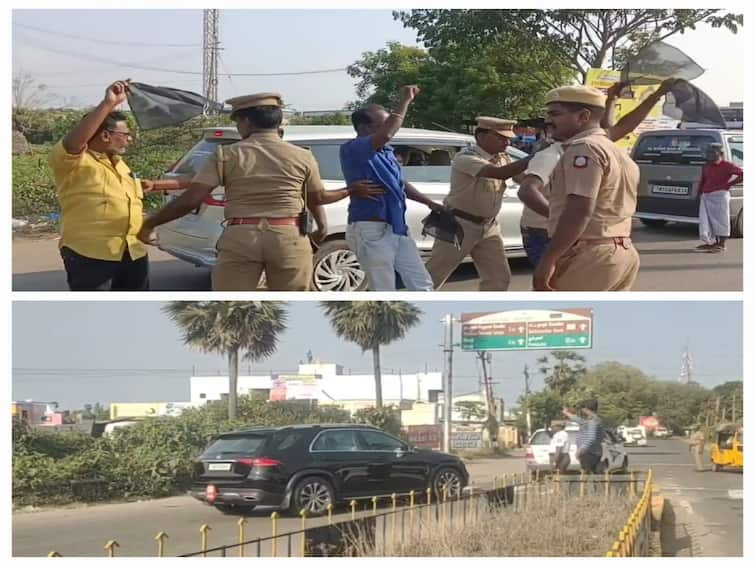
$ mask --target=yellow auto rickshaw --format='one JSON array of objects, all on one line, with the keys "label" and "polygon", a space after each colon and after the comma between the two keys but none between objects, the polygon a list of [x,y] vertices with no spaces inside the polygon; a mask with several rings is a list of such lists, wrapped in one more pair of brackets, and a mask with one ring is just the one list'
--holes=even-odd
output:
[{"label": "yellow auto rickshaw", "polygon": [[711,455],[712,471],[716,472],[725,467],[743,469],[743,428],[730,424],[725,424],[717,427],[715,443],[711,447]]}]

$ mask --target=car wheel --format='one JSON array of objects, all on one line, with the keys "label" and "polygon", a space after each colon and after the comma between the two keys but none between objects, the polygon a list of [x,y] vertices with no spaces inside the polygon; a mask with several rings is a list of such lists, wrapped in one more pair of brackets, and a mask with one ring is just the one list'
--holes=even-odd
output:
[{"label": "car wheel", "polygon": [[661,228],[665,226],[668,222],[667,220],[657,219],[640,219],[641,223],[646,226],[652,228]]},{"label": "car wheel", "polygon": [[715,463],[712,463],[712,464],[711,468],[713,472],[718,472],[721,468],[722,467]]},{"label": "car wheel", "polygon": [[606,473],[606,472],[609,468],[608,462],[604,460],[598,464],[598,465],[596,469],[596,473],[601,475]]},{"label": "car wheel", "polygon": [[628,456],[625,456],[623,460],[621,469],[621,473],[627,473],[629,465],[628,464]]},{"label": "car wheel", "polygon": [[437,471],[434,476],[432,483],[432,487],[436,497],[441,500],[445,491],[447,499],[454,499],[459,497],[463,488],[461,475],[455,468],[445,467]]},{"label": "car wheel", "polygon": [[732,223],[732,237],[743,238],[743,208]]},{"label": "car wheel", "polygon": [[293,492],[293,503],[290,509],[296,513],[306,510],[308,516],[313,517],[327,514],[328,506],[335,503],[335,496],[333,486],[326,480],[319,477],[307,477],[299,482]]},{"label": "car wheel", "polygon": [[356,256],[343,239],[325,241],[316,251],[314,255],[314,263],[312,279],[312,289],[318,291],[364,291],[367,287],[367,280],[366,275],[360,266]]},{"label": "car wheel", "polygon": [[229,515],[234,515],[238,514],[242,515],[250,512],[256,507],[253,505],[244,505],[222,504],[216,504],[215,506],[221,513]]}]

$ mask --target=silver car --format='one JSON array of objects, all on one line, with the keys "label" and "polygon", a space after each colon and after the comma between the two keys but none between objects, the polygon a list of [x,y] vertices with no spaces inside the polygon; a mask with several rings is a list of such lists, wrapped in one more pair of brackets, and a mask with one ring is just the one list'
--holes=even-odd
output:
[{"label": "silver car", "polygon": [[[723,145],[724,159],[743,168],[743,131],[731,131],[716,129],[677,129],[651,131],[641,134],[634,147],[631,155],[639,167],[641,175],[636,216],[644,224],[651,227],[660,227],[670,222],[699,224],[699,182],[707,148],[712,142]],[[730,188],[731,200],[730,218],[733,237],[743,236],[743,186],[739,184]]]},{"label": "silver car", "polygon": [[[404,128],[399,131],[391,143],[403,163],[405,179],[436,202],[442,202],[449,190],[450,161],[458,151],[474,141],[472,136],[438,131]],[[216,260],[216,243],[222,232],[224,190],[218,186],[199,208],[182,218],[158,228],[159,247],[173,256],[201,267],[212,267]],[[357,291],[366,289],[367,281],[354,253],[350,250],[345,240],[348,198],[325,207],[329,232],[327,238],[315,251],[312,289],[319,291]],[[285,129],[284,140],[310,148],[319,165],[320,173],[326,189],[336,189],[345,186],[340,166],[339,147],[355,136],[353,128],[345,126],[292,126]],[[241,139],[235,128],[219,127],[204,130],[203,138],[163,177],[193,176],[220,144],[231,144]],[[508,257],[525,257],[519,228],[522,206],[516,194],[519,187],[509,180],[499,218]],[[407,222],[424,259],[428,259],[434,239],[422,236],[421,220],[430,212],[425,206],[413,201],[407,201]],[[527,156],[524,152],[510,146],[508,153],[515,160]],[[179,191],[166,195],[166,200],[175,199]]]}]

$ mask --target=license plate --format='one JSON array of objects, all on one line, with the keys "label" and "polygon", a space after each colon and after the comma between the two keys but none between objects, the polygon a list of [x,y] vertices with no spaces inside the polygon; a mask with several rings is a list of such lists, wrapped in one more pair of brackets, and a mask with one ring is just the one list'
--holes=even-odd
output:
[{"label": "license plate", "polygon": [[208,471],[230,471],[231,467],[231,463],[209,463],[208,466]]},{"label": "license plate", "polygon": [[688,186],[661,185],[651,185],[651,192],[657,194],[687,195],[688,195],[690,190]]}]

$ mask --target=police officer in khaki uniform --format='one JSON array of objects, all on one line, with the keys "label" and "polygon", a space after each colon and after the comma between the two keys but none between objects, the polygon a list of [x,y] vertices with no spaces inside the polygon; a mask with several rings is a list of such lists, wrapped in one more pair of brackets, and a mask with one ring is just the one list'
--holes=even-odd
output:
[{"label": "police officer in khaki uniform", "polygon": [[225,189],[225,228],[217,244],[218,258],[212,276],[212,290],[229,291],[255,290],[264,269],[268,288],[275,291],[303,291],[309,289],[312,272],[313,255],[312,246],[305,227],[305,206],[311,210],[319,228],[311,237],[317,243],[327,232],[325,216],[321,206],[348,197],[350,190],[361,196],[380,194],[383,190],[369,183],[356,183],[350,188],[326,191],[320,178],[317,162],[311,152],[281,139],[282,99],[279,93],[262,93],[228,99],[242,141],[226,146],[221,146],[194,178],[187,191],[146,221],[139,236],[142,241],[154,243],[151,233],[155,227],[185,215],[199,206],[215,187],[223,185]]},{"label": "police officer in khaki uniform", "polygon": [[693,456],[695,467],[697,471],[704,471],[705,469],[703,465],[702,458],[705,447],[705,436],[699,424],[695,429],[690,438],[689,449]]},{"label": "police officer in khaki uniform", "polygon": [[426,266],[436,289],[442,286],[467,255],[471,255],[480,278],[479,289],[483,291],[506,291],[512,278],[497,217],[501,207],[507,179],[522,173],[526,168],[528,160],[524,159],[513,163],[505,152],[511,141],[516,135],[513,130],[514,121],[488,117],[478,117],[475,133],[476,144],[457,152],[452,161],[449,193],[444,202],[444,206],[451,211],[463,228],[464,236],[460,249],[451,243],[436,239],[433,246],[431,257]]},{"label": "police officer in khaki uniform", "polygon": [[639,272],[639,256],[630,239],[633,213],[636,209],[639,169],[623,149],[614,144],[600,125],[605,109],[605,95],[595,88],[583,86],[568,86],[551,90],[546,96],[547,120],[551,125],[554,139],[563,142],[564,154],[551,175],[548,230],[551,240],[534,275],[534,290],[587,291],[630,290]]}]

